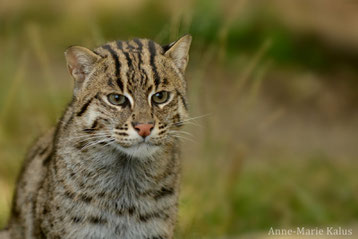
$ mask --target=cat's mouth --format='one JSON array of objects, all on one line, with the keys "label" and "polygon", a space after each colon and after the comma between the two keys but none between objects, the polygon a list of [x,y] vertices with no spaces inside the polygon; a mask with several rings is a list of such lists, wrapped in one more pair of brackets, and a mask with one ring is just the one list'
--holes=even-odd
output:
[{"label": "cat's mouth", "polygon": [[132,137],[124,137],[126,138],[120,137],[114,137],[115,142],[124,148],[132,148],[145,147],[143,146],[150,147],[154,147],[162,145],[166,138],[165,135],[161,135],[159,138],[157,135],[150,135],[146,137],[140,137],[136,136]]},{"label": "cat's mouth", "polygon": [[139,158],[143,158],[150,157],[159,149],[159,145],[156,145],[150,142],[148,142],[144,140],[141,141],[133,144],[119,144],[121,143],[115,144],[115,148],[121,152],[126,154],[131,157]]},{"label": "cat's mouth", "polygon": [[150,139],[146,138],[137,138],[135,139],[130,139],[120,140],[116,140],[116,143],[120,145],[122,147],[127,148],[131,148],[143,146],[153,146],[157,145],[153,143]]}]

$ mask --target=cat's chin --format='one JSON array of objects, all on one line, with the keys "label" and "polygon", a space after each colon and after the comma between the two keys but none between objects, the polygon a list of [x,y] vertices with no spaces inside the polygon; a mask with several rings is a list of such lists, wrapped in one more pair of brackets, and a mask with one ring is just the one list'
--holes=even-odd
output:
[{"label": "cat's chin", "polygon": [[119,144],[115,144],[114,147],[119,151],[133,158],[149,158],[159,150],[160,146],[155,145],[147,143],[142,142],[131,146],[129,147],[124,147]]}]

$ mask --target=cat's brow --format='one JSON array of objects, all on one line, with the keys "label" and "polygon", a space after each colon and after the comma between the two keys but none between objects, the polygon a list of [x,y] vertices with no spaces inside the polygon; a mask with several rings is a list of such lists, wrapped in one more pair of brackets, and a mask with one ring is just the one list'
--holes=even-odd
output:
[{"label": "cat's brow", "polygon": [[115,50],[108,44],[107,44],[102,47],[102,48],[106,49],[111,55],[114,61],[115,65],[115,74],[117,79],[116,80],[117,84],[123,93],[123,91],[124,89],[122,80],[121,80],[120,76],[121,62],[120,64],[119,58]]},{"label": "cat's brow", "polygon": [[160,78],[158,73],[156,64],[155,63],[155,58],[157,54],[157,53],[154,42],[150,40],[148,42],[148,47],[150,55],[150,64],[153,72],[154,78],[154,82],[157,89],[160,83]]}]

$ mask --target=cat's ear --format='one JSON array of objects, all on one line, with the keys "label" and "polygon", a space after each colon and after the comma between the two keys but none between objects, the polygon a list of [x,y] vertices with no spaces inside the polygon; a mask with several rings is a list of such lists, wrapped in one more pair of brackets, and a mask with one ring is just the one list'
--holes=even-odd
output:
[{"label": "cat's ear", "polygon": [[94,68],[95,63],[101,58],[101,57],[92,51],[84,47],[76,46],[70,46],[65,52],[65,56],[67,63],[67,65],[69,72],[74,80],[75,84],[74,85],[74,92],[78,91],[81,87],[87,76],[91,73]]},{"label": "cat's ear", "polygon": [[178,40],[168,45],[163,47],[164,51],[165,51],[164,55],[169,58],[173,60],[175,64],[182,73],[184,73],[189,59],[189,51],[192,39],[191,35],[185,35]]}]

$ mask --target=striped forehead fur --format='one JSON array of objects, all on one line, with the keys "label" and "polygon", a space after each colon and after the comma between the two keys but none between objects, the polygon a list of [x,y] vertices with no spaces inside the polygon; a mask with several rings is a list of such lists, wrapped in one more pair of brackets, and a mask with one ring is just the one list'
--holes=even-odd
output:
[{"label": "striped forehead fur", "polygon": [[[113,63],[113,66],[116,79],[112,79],[111,85],[114,81],[123,92],[126,83],[130,86],[137,85],[144,86],[153,83],[157,89],[160,83],[166,83],[167,79],[162,79],[158,70],[158,65],[162,62],[157,62],[156,57],[164,54],[164,49],[158,44],[151,40],[145,39],[139,39],[138,38],[128,41],[117,41],[108,43],[96,49],[94,52],[103,57],[110,57]],[[127,79],[127,82],[123,82],[123,79]],[[170,65],[166,65],[166,67],[170,67]],[[108,66],[104,68],[108,70]],[[142,66],[150,66],[149,68]],[[149,81],[153,78],[153,82]]]}]

